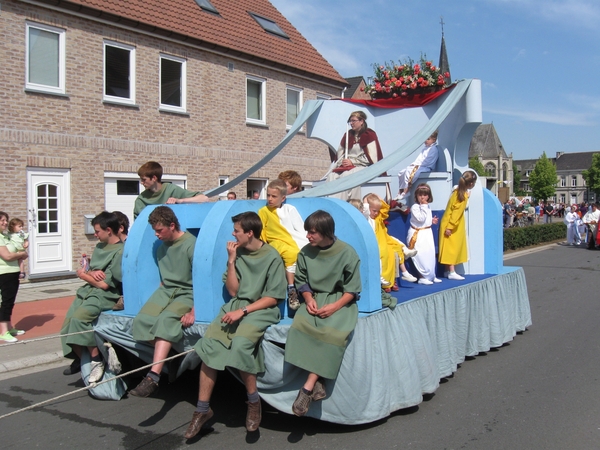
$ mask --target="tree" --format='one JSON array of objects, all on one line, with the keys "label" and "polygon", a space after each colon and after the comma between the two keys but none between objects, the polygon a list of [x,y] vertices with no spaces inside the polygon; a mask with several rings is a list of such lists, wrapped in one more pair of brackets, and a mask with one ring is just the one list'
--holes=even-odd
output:
[{"label": "tree", "polygon": [[590,169],[584,170],[582,171],[582,175],[584,179],[589,190],[595,193],[596,198],[600,198],[600,153],[593,154],[592,163]]},{"label": "tree", "polygon": [[518,170],[517,165],[513,163],[512,167],[513,169],[513,189],[514,195],[519,196],[524,196],[528,194],[522,189],[521,184],[521,175],[519,171]]},{"label": "tree", "polygon": [[542,155],[538,160],[533,170],[529,176],[529,184],[532,190],[533,197],[537,199],[546,201],[547,199],[555,194],[555,189],[557,181],[556,167],[546,156],[544,151]]},{"label": "tree", "polygon": [[473,170],[479,175],[477,176],[483,177],[487,175],[486,171],[483,165],[477,157],[471,157],[473,158],[469,158],[469,167]]}]

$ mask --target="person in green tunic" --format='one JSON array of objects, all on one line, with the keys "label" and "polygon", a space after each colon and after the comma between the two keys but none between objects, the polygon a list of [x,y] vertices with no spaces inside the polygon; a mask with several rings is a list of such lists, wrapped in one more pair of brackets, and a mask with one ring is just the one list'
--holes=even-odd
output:
[{"label": "person in green tunic", "polygon": [[223,277],[226,289],[232,298],[222,306],[220,312],[207,329],[205,334],[196,344],[195,349],[202,361],[200,373],[198,404],[185,435],[187,439],[194,437],[200,430],[203,424],[214,415],[209,403],[216,381],[218,372],[228,367],[238,369],[247,391],[248,405],[246,420],[246,429],[250,432],[257,431],[261,418],[261,406],[256,383],[257,374],[265,371],[264,356],[260,343],[266,329],[271,325],[280,322],[280,312],[277,304],[286,298],[287,286],[283,261],[275,249],[259,239],[262,231],[262,222],[255,212],[246,212],[232,217],[234,226],[233,235],[237,241],[227,243],[227,269]]},{"label": "person in green tunic", "polygon": [[190,191],[182,188],[171,183],[162,183],[163,168],[158,162],[150,161],[141,166],[138,171],[140,182],[145,189],[136,199],[134,205],[134,221],[146,206],[151,205],[166,204],[189,203],[201,203],[209,201],[208,197],[198,192]]},{"label": "person in green tunic", "polygon": [[[89,272],[84,268],[77,269],[77,276],[87,283],[77,290],[76,297],[66,314],[60,333],[62,335],[92,330],[92,324],[98,317],[102,311],[111,310],[122,293],[122,282],[121,262],[123,251],[123,245],[118,236],[119,224],[117,216],[104,210],[92,220],[96,238],[100,241],[93,252],[90,263]],[[65,357],[75,359],[71,366],[63,372],[68,375],[79,372],[81,353],[83,348],[87,347],[91,357],[91,368],[88,382],[93,383],[99,381],[104,373],[104,364],[92,331],[86,333],[61,337],[62,349]]]},{"label": "person in green tunic", "polygon": [[181,231],[179,221],[170,207],[159,206],[150,213],[148,220],[161,244],[156,253],[161,282],[158,288],[150,297],[134,319],[132,329],[132,338],[138,341],[148,341],[154,345],[153,366],[144,379],[129,394],[140,397],[149,397],[157,388],[164,362],[159,362],[166,358],[174,343],[180,341],[183,336],[182,328],[192,326],[195,320],[193,297],[192,268],[196,238],[188,232]]},{"label": "person in green tunic", "polygon": [[329,213],[319,210],[310,215],[305,221],[304,226],[310,243],[299,252],[295,282],[298,289],[305,301],[297,311],[287,337],[285,349],[285,361],[307,371],[308,376],[292,407],[293,414],[303,417],[308,411],[311,402],[326,398],[324,378],[335,379],[339,371],[350,333],[354,330],[358,319],[358,308],[356,302],[361,291],[360,266],[360,259],[352,247],[335,237],[335,223]]}]

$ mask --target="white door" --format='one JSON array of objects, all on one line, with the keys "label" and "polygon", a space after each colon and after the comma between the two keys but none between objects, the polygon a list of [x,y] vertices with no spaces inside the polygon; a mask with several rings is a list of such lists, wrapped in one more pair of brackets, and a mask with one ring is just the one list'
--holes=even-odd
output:
[{"label": "white door", "polygon": [[29,246],[29,268],[31,275],[53,274],[72,271],[72,266],[70,184],[70,171],[66,169],[35,169],[29,168],[27,172],[28,212]]}]

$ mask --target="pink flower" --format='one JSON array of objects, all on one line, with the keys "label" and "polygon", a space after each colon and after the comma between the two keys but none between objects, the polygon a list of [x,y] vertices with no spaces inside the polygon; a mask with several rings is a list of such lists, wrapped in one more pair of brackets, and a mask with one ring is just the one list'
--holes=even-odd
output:
[{"label": "pink flower", "polygon": [[393,93],[392,97],[394,98],[398,97],[398,94],[397,93]]},{"label": "pink flower", "polygon": [[401,89],[404,90],[408,89],[408,86],[406,84],[402,84]]},{"label": "pink flower", "polygon": [[413,81],[414,82],[410,83],[409,87],[412,89],[415,89],[417,87],[417,83]]},{"label": "pink flower", "polygon": [[385,89],[386,93],[390,93],[391,91],[390,87],[386,87]]},{"label": "pink flower", "polygon": [[362,92],[364,92],[364,87],[361,87],[360,90]]}]

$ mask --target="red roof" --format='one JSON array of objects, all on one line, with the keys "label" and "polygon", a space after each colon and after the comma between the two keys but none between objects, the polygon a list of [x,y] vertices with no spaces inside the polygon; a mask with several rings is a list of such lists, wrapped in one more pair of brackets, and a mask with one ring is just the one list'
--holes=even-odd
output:
[{"label": "red roof", "polygon": [[[153,32],[160,35],[171,31],[170,37],[183,40],[262,63],[344,86],[348,83],[268,0],[210,0],[211,4],[219,11],[219,15],[202,10],[194,0],[71,0],[59,2],[59,6],[107,20]],[[266,32],[249,13],[250,12],[274,21],[289,36],[289,40]]]}]

